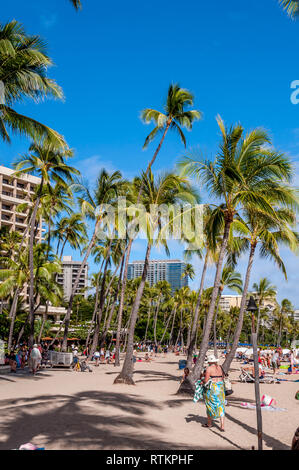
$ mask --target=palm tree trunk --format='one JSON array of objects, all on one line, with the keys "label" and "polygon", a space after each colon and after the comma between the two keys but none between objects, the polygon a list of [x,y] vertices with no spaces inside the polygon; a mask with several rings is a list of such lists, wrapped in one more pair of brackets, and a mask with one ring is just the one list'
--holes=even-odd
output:
[{"label": "palm tree trunk", "polygon": [[158,316],[160,305],[160,298],[161,300],[160,296],[159,296],[156,309],[154,320],[154,338],[155,346],[157,346],[156,330],[157,326],[157,322]]},{"label": "palm tree trunk", "polygon": [[146,329],[144,338],[144,342],[146,342],[148,329],[151,315],[151,302],[149,306],[148,315]]},{"label": "palm tree trunk", "polygon": [[132,244],[130,240],[127,248],[127,252],[125,261],[125,265],[123,274],[122,285],[119,304],[118,319],[117,330],[115,350],[115,361],[114,366],[120,366],[120,347],[121,331],[122,319],[124,303],[125,294],[127,281],[127,277],[128,267],[131,249]]},{"label": "palm tree trunk", "polygon": [[192,363],[192,359],[195,345],[195,341],[196,335],[198,328],[198,321],[200,309],[202,295],[204,286],[205,278],[207,270],[209,252],[207,250],[205,257],[205,259],[201,277],[200,287],[199,288],[197,301],[194,316],[192,327],[191,334],[190,342],[187,355],[187,366],[190,370]]},{"label": "palm tree trunk", "polygon": [[29,322],[30,328],[29,339],[28,344],[29,348],[33,346],[34,342],[34,267],[33,252],[34,246],[35,226],[38,208],[40,200],[41,189],[43,185],[43,180],[42,180],[39,191],[39,195],[37,198],[33,211],[31,224],[30,229],[29,254],[29,267],[30,275],[29,298]]},{"label": "palm tree trunk", "polygon": [[[217,341],[217,321],[219,310],[220,301],[221,297],[221,293],[220,291],[218,298],[217,305],[214,318],[213,332],[214,334],[214,354],[216,358],[218,358]],[[220,290],[221,292],[221,289]]]},{"label": "palm tree trunk", "polygon": [[38,344],[40,344],[43,331],[45,324],[48,318],[48,313],[49,301],[47,301],[46,304],[46,310],[44,314],[43,313],[43,318],[40,330],[38,337]]},{"label": "palm tree trunk", "polygon": [[130,385],[134,385],[133,376],[133,360],[134,338],[134,333],[141,299],[145,285],[149,262],[149,258],[151,250],[151,244],[148,242],[145,258],[144,266],[141,281],[137,291],[135,300],[132,308],[131,319],[128,337],[128,344],[126,356],[124,361],[123,368],[121,372],[115,380],[114,383],[125,383]]},{"label": "palm tree trunk", "polygon": [[100,342],[100,348],[102,348],[105,342],[106,338],[115,309],[116,305],[117,297],[118,299],[121,284],[124,266],[125,259],[124,255],[122,258],[120,271],[118,283],[114,301],[110,314],[108,318],[106,327],[102,335]]},{"label": "palm tree trunk", "polygon": [[9,316],[10,318],[10,325],[8,343],[8,351],[10,351],[12,344],[13,334],[16,316],[17,304],[18,296],[20,292],[20,290],[21,289],[17,288],[14,295],[12,305]]},{"label": "palm tree trunk", "polygon": [[176,316],[177,306],[175,306],[174,311],[172,324],[171,333],[170,331],[169,345],[172,345],[172,341],[174,326]]},{"label": "palm tree trunk", "polygon": [[96,314],[98,306],[99,294],[99,285],[100,277],[98,273],[96,284],[96,290],[95,303],[92,317],[91,322],[85,344],[85,348],[87,348],[89,343],[91,333],[95,319]]},{"label": "palm tree trunk", "polygon": [[238,321],[236,328],[232,345],[231,349],[227,355],[222,367],[226,374],[228,373],[231,363],[235,356],[236,350],[238,346],[239,340],[241,333],[243,324],[244,314],[246,307],[246,303],[249,284],[250,278],[254,257],[256,246],[256,244],[251,244],[250,252],[249,257],[246,274],[243,292],[241,301],[240,310]]},{"label": "palm tree trunk", "polygon": [[100,218],[96,223],[93,235],[87,250],[83,261],[82,262],[74,284],[69,301],[68,306],[67,312],[65,318],[65,325],[63,341],[62,346],[62,351],[67,352],[67,341],[71,314],[73,302],[76,290],[78,286],[82,272],[86,264],[97,237],[98,229],[100,225]]},{"label": "palm tree trunk", "polygon": [[217,266],[212,294],[209,308],[206,320],[206,324],[200,348],[200,352],[197,361],[193,370],[192,374],[193,375],[189,374],[190,380],[194,384],[195,382],[200,376],[205,358],[206,353],[208,349],[209,337],[213,319],[220,285],[222,270],[223,263],[228,241],[231,223],[232,223],[232,218],[226,217],[225,224],[224,233],[220,251]]},{"label": "palm tree trunk", "polygon": [[161,340],[161,345],[163,342],[163,340],[165,336],[167,330],[170,322],[170,320],[172,317],[173,312],[172,310],[171,314],[170,314],[165,327]]}]

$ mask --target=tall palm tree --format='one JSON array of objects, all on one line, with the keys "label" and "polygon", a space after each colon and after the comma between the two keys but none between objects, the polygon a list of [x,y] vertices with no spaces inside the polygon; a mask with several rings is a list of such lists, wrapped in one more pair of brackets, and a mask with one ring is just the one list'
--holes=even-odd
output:
[{"label": "tall palm tree", "polygon": [[[273,260],[277,266],[283,273],[287,279],[286,270],[283,261],[280,256],[279,247],[284,245],[294,252],[298,252],[299,244],[299,236],[297,232],[292,229],[296,221],[296,216],[290,209],[282,209],[275,207],[272,193],[272,201],[269,196],[269,203],[273,204],[275,217],[272,210],[268,214],[264,211],[250,209],[245,211],[246,217],[243,221],[239,220],[235,221],[234,225],[243,236],[240,245],[242,245],[242,251],[245,249],[249,251],[249,255],[242,297],[241,301],[239,318],[234,337],[232,347],[227,355],[222,368],[227,372],[236,352],[242,328],[244,315],[251,272],[254,258],[257,246],[260,245],[260,256],[264,258],[269,258]],[[284,203],[290,203],[295,195],[293,189],[284,186],[281,191],[285,194]],[[294,204],[297,201],[293,200]]]},{"label": "tall palm tree", "polygon": [[277,288],[273,285],[271,283],[267,278],[264,278],[260,279],[259,283],[254,283],[253,286],[254,296],[257,298],[258,314],[256,332],[258,338],[260,323],[261,310],[263,305],[266,300],[275,300],[276,298],[277,292]]},{"label": "tall palm tree", "polygon": [[[154,130],[145,138],[144,149],[155,137],[159,131],[163,131],[161,138],[152,158],[147,167],[145,173],[146,177],[149,173],[154,163],[162,146],[166,136],[169,130],[176,130],[179,134],[184,145],[186,145],[186,140],[181,127],[191,130],[194,122],[202,117],[199,111],[188,108],[193,106],[194,96],[187,90],[182,88],[177,84],[169,86],[165,107],[165,113],[149,108],[144,109],[141,114],[142,120],[148,124],[153,121],[155,125]],[[122,286],[119,304],[119,324],[121,324],[123,310],[129,263],[133,239],[131,238],[128,244],[123,276]],[[116,344],[116,362],[118,365],[119,359],[119,335],[118,333]],[[142,187],[141,185],[137,198],[137,205],[140,200]]]},{"label": "tall palm tree", "polygon": [[73,174],[79,174],[79,171],[68,165],[65,160],[73,155],[72,151],[68,150],[63,152],[56,150],[52,147],[44,144],[44,142],[30,144],[29,154],[22,156],[14,163],[15,173],[18,176],[25,173],[36,174],[41,178],[41,182],[38,187],[31,217],[30,226],[29,249],[29,263],[31,275],[29,290],[29,303],[30,315],[29,320],[30,328],[29,345],[32,346],[34,338],[34,274],[33,251],[35,236],[36,218],[44,188],[46,186],[50,194],[52,191],[52,181],[54,181],[62,186],[66,186],[67,182],[71,183]]},{"label": "tall palm tree", "polygon": [[195,366],[191,379],[195,380],[200,376],[208,346],[210,332],[215,310],[224,259],[228,244],[231,226],[238,213],[246,204],[252,207],[263,210],[267,209],[274,216],[273,208],[265,196],[266,191],[271,187],[275,186],[275,188],[279,186],[279,176],[285,180],[289,180],[292,172],[289,160],[268,147],[270,143],[270,138],[263,130],[257,129],[244,136],[242,127],[239,123],[228,130],[221,119],[219,116],[217,120],[222,135],[222,139],[217,157],[215,162],[207,161],[196,161],[186,157],[180,165],[187,174],[197,176],[207,187],[211,196],[223,202],[213,210],[211,217],[211,233],[219,234],[219,226],[224,231],[219,251],[219,255],[210,305],[206,321],[206,326],[201,345],[199,357]]},{"label": "tall palm tree", "polygon": [[48,143],[58,148],[65,148],[66,144],[64,138],[54,130],[27,116],[21,115],[13,108],[16,103],[22,103],[28,98],[38,102],[47,96],[60,99],[64,97],[61,89],[53,79],[47,77],[47,69],[53,65],[52,61],[47,54],[46,45],[39,36],[33,36],[27,35],[22,25],[14,20],[5,24],[0,24],[0,41],[1,45],[0,64],[0,83],[2,82],[4,86],[4,96],[0,103],[0,136],[6,143],[11,141],[9,131],[16,132],[32,139],[42,138],[46,139]]},{"label": "tall palm tree", "polygon": [[133,361],[132,363],[133,354],[134,334],[140,303],[145,285],[151,249],[153,245],[153,235],[157,230],[161,230],[162,222],[161,214],[159,212],[152,214],[151,207],[158,207],[162,205],[170,205],[176,203],[191,202],[198,203],[198,196],[185,177],[169,174],[163,175],[155,179],[150,170],[149,174],[143,173],[141,178],[135,178],[134,182],[135,192],[138,194],[137,201],[140,193],[141,198],[140,200],[146,212],[144,215],[144,230],[147,235],[148,239],[142,276],[136,295],[136,297],[132,308],[128,340],[127,352],[121,373],[117,377],[114,383],[121,383],[134,384],[133,377]]}]

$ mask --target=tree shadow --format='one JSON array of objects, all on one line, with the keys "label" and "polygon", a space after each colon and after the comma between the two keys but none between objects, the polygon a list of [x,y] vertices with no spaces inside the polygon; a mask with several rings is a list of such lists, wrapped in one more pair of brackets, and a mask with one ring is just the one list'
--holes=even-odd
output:
[{"label": "tree shadow", "polygon": [[[43,436],[43,445],[58,449],[125,449],[166,450],[193,449],[185,444],[169,442],[155,436],[155,432],[167,430],[163,426],[144,417],[147,409],[161,409],[160,405],[150,400],[141,399],[135,395],[108,392],[86,391],[71,396],[61,395],[44,395],[32,398],[24,398],[4,400],[0,402],[2,421],[0,425],[1,434],[4,438],[0,444],[0,450],[16,448],[27,441],[40,445],[35,441],[38,436]],[[104,412],[107,406],[115,409],[115,414],[111,415]]]}]

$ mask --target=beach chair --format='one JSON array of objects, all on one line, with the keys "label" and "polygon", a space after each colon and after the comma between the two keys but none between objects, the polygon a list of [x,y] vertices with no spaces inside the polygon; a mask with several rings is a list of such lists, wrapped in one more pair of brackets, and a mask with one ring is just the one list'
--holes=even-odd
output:
[{"label": "beach chair", "polygon": [[250,373],[249,371],[243,370],[241,367],[240,371],[241,373],[239,377],[240,381],[244,383],[252,383],[254,382],[254,378]]}]

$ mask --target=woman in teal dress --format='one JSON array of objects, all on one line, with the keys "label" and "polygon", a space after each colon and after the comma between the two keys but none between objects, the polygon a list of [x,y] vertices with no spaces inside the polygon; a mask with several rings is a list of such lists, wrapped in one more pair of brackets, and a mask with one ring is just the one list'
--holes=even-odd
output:
[{"label": "woman in teal dress", "polygon": [[206,370],[204,380],[205,387],[204,388],[204,398],[206,407],[207,417],[207,423],[202,426],[211,428],[213,419],[220,418],[221,431],[224,432],[225,403],[224,377],[222,368],[218,364],[218,359],[214,355],[208,356],[208,363],[209,365]]}]

